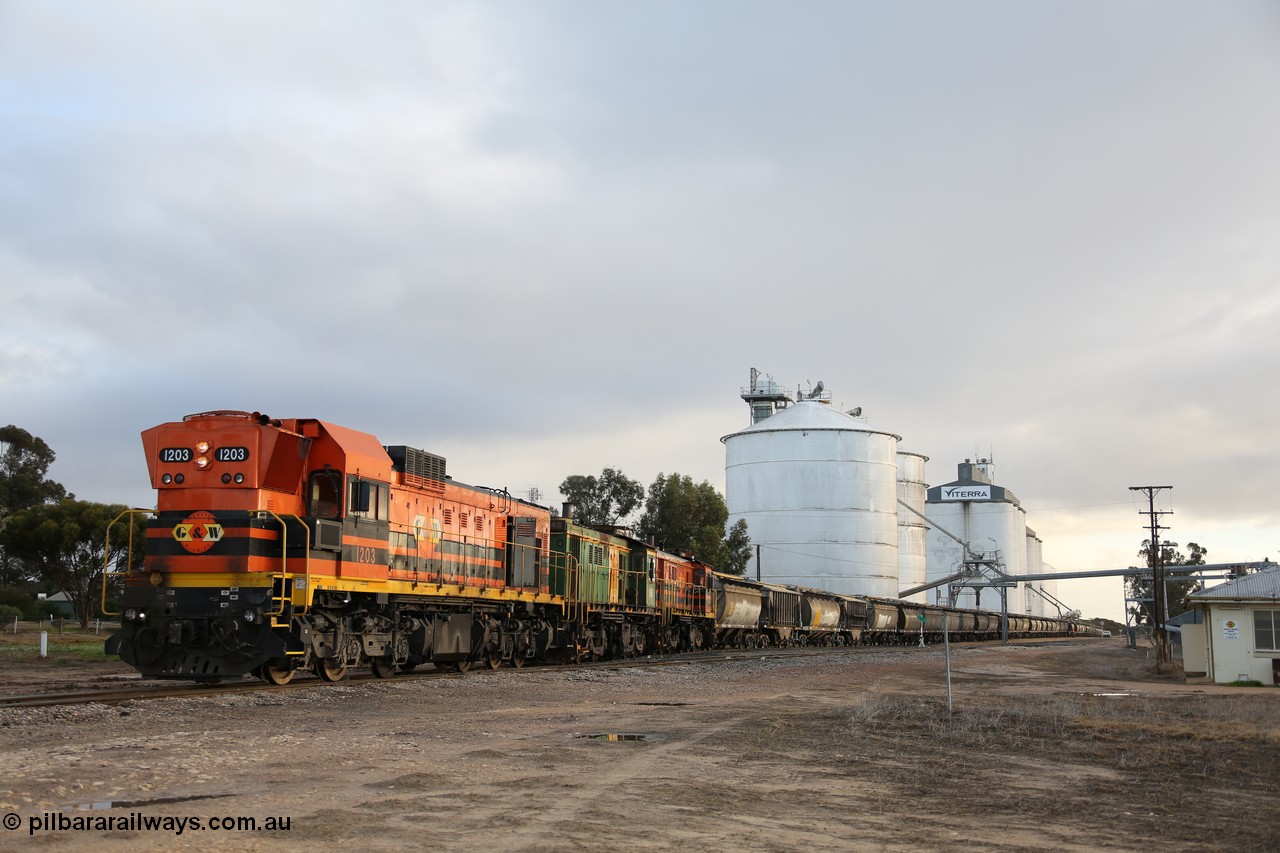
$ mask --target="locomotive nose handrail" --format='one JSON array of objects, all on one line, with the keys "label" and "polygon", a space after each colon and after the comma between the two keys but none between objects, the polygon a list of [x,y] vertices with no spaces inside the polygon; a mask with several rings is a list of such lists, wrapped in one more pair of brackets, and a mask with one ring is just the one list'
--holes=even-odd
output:
[{"label": "locomotive nose handrail", "polygon": [[153,509],[130,508],[121,512],[107,525],[104,549],[103,569],[100,602],[100,609],[103,615],[112,616],[122,615],[123,611],[109,611],[106,604],[107,588],[112,580],[130,574],[133,561],[133,552],[134,544],[133,539],[134,527],[132,523],[129,524],[129,542],[125,562],[126,569],[122,572],[109,572],[111,557],[111,530],[124,516],[132,516],[136,514],[156,515],[157,511]]},{"label": "locomotive nose handrail", "polygon": [[[293,613],[306,613],[313,596],[310,567],[310,528],[299,516],[292,514],[281,515],[269,509],[261,509],[256,512],[259,519],[264,521],[264,515],[273,518],[281,525],[281,572],[273,573],[272,600],[277,604],[277,608],[266,613],[274,623],[280,617],[284,615],[289,606],[294,605],[294,584],[290,582],[299,577],[298,573],[288,572],[288,533],[287,518],[299,523],[304,532],[304,547],[303,551],[304,569],[304,592],[302,604],[294,607]],[[277,594],[274,581],[279,581],[281,588]]]}]

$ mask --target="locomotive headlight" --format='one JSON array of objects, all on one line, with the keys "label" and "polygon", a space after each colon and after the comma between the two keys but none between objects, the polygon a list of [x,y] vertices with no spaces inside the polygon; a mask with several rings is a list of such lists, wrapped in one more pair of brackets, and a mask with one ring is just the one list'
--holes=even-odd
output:
[{"label": "locomotive headlight", "polygon": [[230,484],[232,480],[232,477],[230,473],[224,473],[221,478],[222,484]]},{"label": "locomotive headlight", "polygon": [[138,611],[134,608],[127,608],[123,615],[126,621],[134,621],[137,619]]},{"label": "locomotive headlight", "polygon": [[195,460],[195,464],[197,468],[202,470],[207,468],[210,465],[208,456],[200,455]]},{"label": "locomotive headlight", "polygon": [[210,448],[209,442],[205,441],[196,442],[195,449],[198,454],[207,454]]},{"label": "locomotive headlight", "polygon": [[257,617],[256,612],[252,609],[246,609],[243,615],[244,621],[248,623],[252,623],[256,621]]},{"label": "locomotive headlight", "polygon": [[162,477],[162,483],[167,485],[171,483],[173,478],[171,474],[165,473]]},{"label": "locomotive headlight", "polygon": [[234,475],[234,480],[236,484],[242,484],[245,478],[243,473],[238,473]]}]

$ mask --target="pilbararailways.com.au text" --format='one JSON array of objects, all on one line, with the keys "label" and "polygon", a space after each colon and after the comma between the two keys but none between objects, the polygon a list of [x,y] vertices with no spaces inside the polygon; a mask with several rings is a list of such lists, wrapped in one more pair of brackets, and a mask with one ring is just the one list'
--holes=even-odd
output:
[{"label": "pilbararailways.com.au text", "polygon": [[[120,815],[79,815],[56,812],[47,812],[26,818],[27,834],[102,831],[131,831],[168,832],[178,836],[189,831],[235,831],[248,832],[271,831],[287,832],[291,830],[291,817],[273,817],[219,816],[207,817],[185,816],[180,817],[149,815],[136,812]],[[12,812],[3,818],[3,828],[11,830],[19,829],[21,817]]]}]

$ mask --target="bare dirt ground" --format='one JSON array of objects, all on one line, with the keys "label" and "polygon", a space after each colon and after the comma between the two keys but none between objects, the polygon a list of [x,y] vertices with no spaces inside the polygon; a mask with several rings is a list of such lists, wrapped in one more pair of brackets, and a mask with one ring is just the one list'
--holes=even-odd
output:
[{"label": "bare dirt ground", "polygon": [[[0,850],[30,850],[80,846],[109,851],[177,849],[266,850],[355,845],[367,851],[411,849],[521,851],[712,849],[756,851],[1227,850],[1280,850],[1280,689],[1195,685],[1150,675],[1151,663],[1117,639],[953,646],[954,715],[948,719],[942,649],[853,649],[820,656],[639,668],[534,669],[213,696],[0,711],[0,817],[19,826],[0,829]],[[0,691],[24,692],[55,679],[84,682],[123,674],[117,663],[57,672],[10,668],[0,675]],[[255,818],[259,830],[211,828],[212,818]],[[137,828],[143,818],[168,821],[168,828]],[[288,818],[288,829],[264,829],[268,818]]]}]

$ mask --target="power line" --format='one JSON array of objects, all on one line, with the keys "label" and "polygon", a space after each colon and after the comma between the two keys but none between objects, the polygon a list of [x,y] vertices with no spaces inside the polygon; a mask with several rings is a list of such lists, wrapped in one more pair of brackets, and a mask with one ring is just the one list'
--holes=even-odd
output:
[{"label": "power line", "polygon": [[883,564],[878,562],[854,560],[811,553],[803,551],[796,551],[774,545],[760,544],[757,547],[780,553],[805,557],[811,559],[824,560],[848,565],[859,566],[879,566]]},{"label": "power line", "polygon": [[1042,507],[1031,509],[1023,507],[1024,511],[1028,513],[1035,512],[1085,508],[1111,507],[1131,504],[1134,502],[1115,502],[1099,504],[1052,507]]}]

